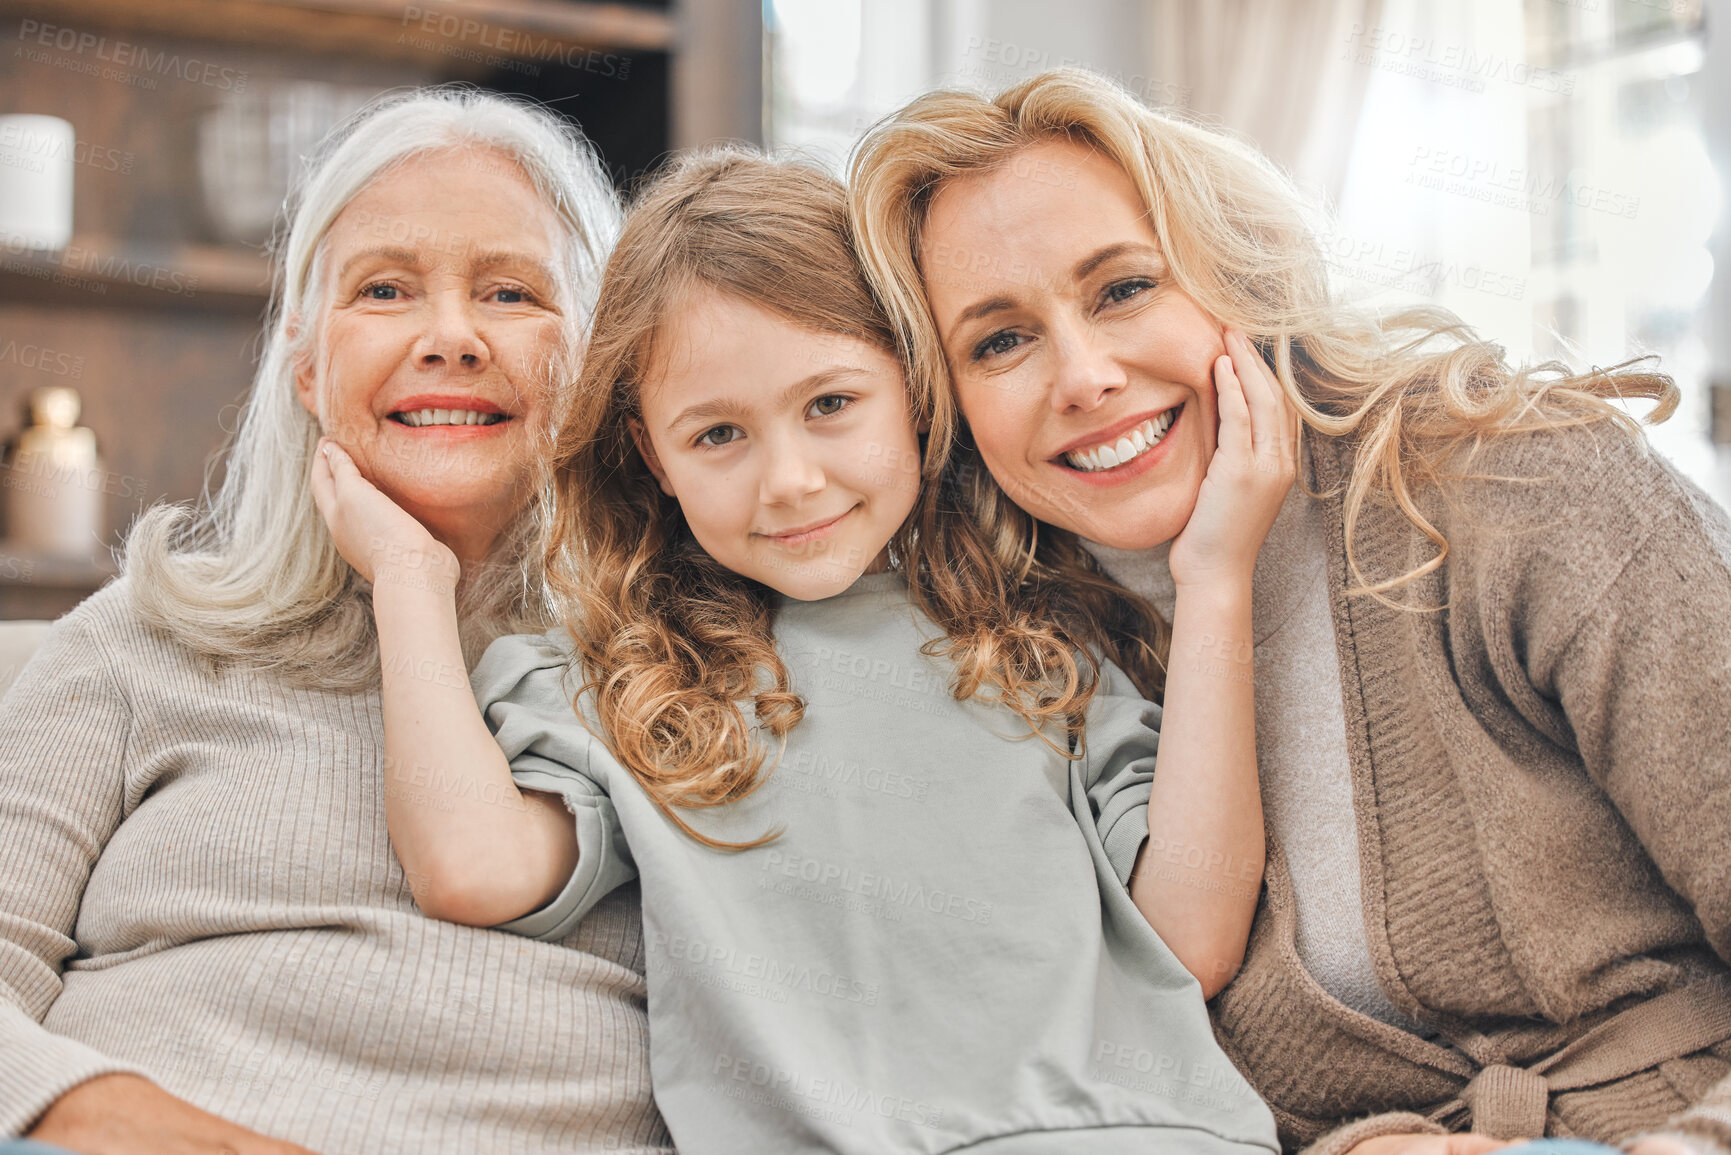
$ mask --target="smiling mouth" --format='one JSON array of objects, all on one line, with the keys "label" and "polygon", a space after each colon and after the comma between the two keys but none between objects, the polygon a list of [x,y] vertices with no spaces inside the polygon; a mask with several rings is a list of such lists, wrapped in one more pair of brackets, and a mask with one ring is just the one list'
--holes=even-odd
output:
[{"label": "smiling mouth", "polygon": [[485,412],[469,409],[425,408],[394,412],[388,415],[389,420],[414,428],[433,426],[464,426],[471,425],[490,426],[509,420],[508,415],[497,412]]},{"label": "smiling mouth", "polygon": [[762,533],[758,535],[770,541],[784,545],[797,545],[818,536],[844,519],[853,509],[848,510],[829,519],[799,528],[770,533]]},{"label": "smiling mouth", "polygon": [[1137,459],[1160,443],[1182,410],[1182,404],[1152,417],[1113,440],[1079,450],[1070,451],[1061,455],[1064,463],[1080,472],[1093,473],[1119,467]]}]

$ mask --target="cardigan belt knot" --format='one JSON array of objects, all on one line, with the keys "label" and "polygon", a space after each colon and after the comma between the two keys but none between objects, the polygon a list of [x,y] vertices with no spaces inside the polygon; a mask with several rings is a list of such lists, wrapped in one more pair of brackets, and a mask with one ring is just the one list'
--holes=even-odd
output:
[{"label": "cardigan belt knot", "polygon": [[[1469,1115],[1473,1132],[1501,1139],[1530,1139],[1546,1135],[1550,1095],[1615,1081],[1673,1059],[1700,1051],[1731,1038],[1731,975],[1717,974],[1625,1009],[1602,1022],[1563,1048],[1525,1069],[1499,1062],[1484,1065],[1455,1099],[1431,1115],[1437,1121]],[[1480,1052],[1489,1040],[1466,1031],[1457,1042]]]},{"label": "cardigan belt knot", "polygon": [[1544,1076],[1529,1070],[1496,1063],[1482,1068],[1462,1091],[1460,1099],[1471,1112],[1473,1132],[1501,1139],[1519,1139],[1544,1136],[1551,1087]]}]

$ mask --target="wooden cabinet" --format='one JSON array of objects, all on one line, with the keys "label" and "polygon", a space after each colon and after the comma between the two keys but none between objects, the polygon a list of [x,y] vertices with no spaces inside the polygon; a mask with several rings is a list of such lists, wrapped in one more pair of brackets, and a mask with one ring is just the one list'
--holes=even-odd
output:
[{"label": "wooden cabinet", "polygon": [[[72,385],[84,396],[83,423],[95,430],[110,484],[105,484],[110,544],[151,501],[196,499],[210,470],[220,479],[220,451],[249,388],[270,279],[264,247],[231,243],[209,211],[200,176],[200,123],[234,94],[314,81],[353,94],[455,80],[539,99],[580,125],[596,143],[617,183],[626,187],[674,147],[720,137],[760,140],[761,15],[742,0],[699,0],[683,5],[515,0],[0,0],[0,112],[40,113],[67,118],[76,129],[74,241],[54,254],[0,248],[0,439],[9,443],[25,420],[25,397],[38,385]],[[105,579],[104,562],[14,565],[9,577],[0,551],[0,617],[32,616],[70,590]],[[22,591],[41,584],[54,595],[25,613]]]}]

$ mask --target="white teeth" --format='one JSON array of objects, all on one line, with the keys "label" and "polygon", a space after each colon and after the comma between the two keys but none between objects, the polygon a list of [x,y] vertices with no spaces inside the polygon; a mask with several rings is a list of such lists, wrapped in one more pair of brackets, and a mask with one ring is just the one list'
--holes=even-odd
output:
[{"label": "white teeth", "polygon": [[1075,469],[1085,472],[1095,472],[1116,467],[1131,461],[1159,443],[1171,425],[1178,411],[1170,409],[1138,426],[1120,437],[1116,442],[1067,453],[1064,458]]},{"label": "white teeth", "polygon": [[501,414],[459,409],[420,409],[411,411],[402,411],[396,414],[404,424],[416,428],[440,425],[458,426],[471,425],[491,426],[505,420],[505,416]]}]

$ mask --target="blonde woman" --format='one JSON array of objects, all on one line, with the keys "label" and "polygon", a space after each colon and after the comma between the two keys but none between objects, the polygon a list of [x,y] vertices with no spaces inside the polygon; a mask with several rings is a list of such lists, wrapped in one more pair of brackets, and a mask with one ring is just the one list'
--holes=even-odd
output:
[{"label": "blonde woman", "polygon": [[[548,114],[477,92],[437,91],[392,98],[363,114],[314,158],[290,212],[265,348],[221,490],[204,510],[155,509],[132,532],[123,576],[62,620],[0,709],[0,1136],[22,1134],[76,1152],[285,1153],[667,1151],[648,1083],[640,921],[630,894],[616,896],[558,942],[540,943],[425,919],[389,848],[384,812],[393,794],[446,799],[450,784],[383,757],[379,658],[367,584],[339,556],[308,489],[315,445],[328,435],[461,561],[460,615],[471,651],[500,633],[543,623],[534,501],[554,378],[585,326],[618,223],[615,199],[588,143]],[[462,660],[406,674],[467,688]]]},{"label": "blonde woman", "polygon": [[1149,111],[1108,81],[1070,70],[1041,75],[996,97],[934,92],[876,126],[855,155],[850,198],[861,250],[913,371],[943,399],[931,433],[954,489],[1008,564],[1038,576],[1094,558],[1171,618],[1199,588],[1191,563],[1219,421],[1209,367],[1232,328],[1250,335],[1302,417],[1301,474],[1260,553],[1254,578],[1253,635],[1172,648],[1167,669],[1203,668],[1228,681],[1254,672],[1258,752],[1270,847],[1265,890],[1243,971],[1211,1005],[1226,1049],[1275,1110],[1286,1147],[1330,1155],[1478,1153],[1542,1134],[1585,1137],[1647,1153],[1731,1151],[1731,650],[1731,527],[1722,511],[1648,449],[1617,399],[1651,400],[1660,419],[1677,404],[1673,383],[1654,372],[1519,371],[1450,316],[1433,309],[1366,323],[1331,301],[1318,249],[1290,186],[1256,153],[1219,134]]}]

